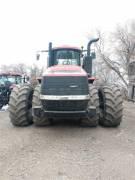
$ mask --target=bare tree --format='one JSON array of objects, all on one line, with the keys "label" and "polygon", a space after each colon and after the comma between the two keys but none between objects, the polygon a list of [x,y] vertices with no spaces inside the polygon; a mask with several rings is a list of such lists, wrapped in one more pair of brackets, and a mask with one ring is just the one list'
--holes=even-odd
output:
[{"label": "bare tree", "polygon": [[38,66],[34,64],[32,65],[28,65],[21,63],[17,64],[13,64],[5,65],[1,65],[0,68],[1,72],[9,73],[10,72],[19,73],[23,75],[27,75],[31,77],[35,77],[36,78],[42,75],[43,71],[43,67],[38,67]]},{"label": "bare tree", "polygon": [[129,64],[135,56],[135,21],[133,21],[127,25],[121,26],[117,26],[117,28],[115,32],[111,35],[111,39],[109,42],[109,38],[107,44],[110,42],[109,45],[110,45],[112,50],[109,50],[111,49],[105,47],[105,39],[103,35],[102,35],[100,31],[98,31],[98,35],[100,38],[100,42],[97,46],[98,55],[99,59],[105,63],[108,68],[109,66],[110,72],[110,73],[114,73],[114,74],[117,78],[117,80],[120,84],[120,80],[126,88],[127,86],[128,88],[128,68]]},{"label": "bare tree", "polygon": [[26,74],[27,72],[28,66],[22,63],[18,63],[20,64],[13,64],[5,65],[1,65],[0,69],[1,69],[2,72],[7,72],[5,73],[11,72],[23,74]]},{"label": "bare tree", "polygon": [[[115,42],[111,47],[113,48],[114,44],[115,44],[115,47],[114,47],[113,51],[108,51],[108,47],[106,51],[106,49],[104,45],[104,39],[101,33],[99,31],[98,34],[100,38],[100,42],[97,46],[98,55],[100,60],[103,61],[110,70],[110,72],[107,76],[113,71],[123,83],[127,88],[128,84],[126,77],[127,73],[127,68],[128,64],[126,60],[125,62],[125,58],[126,58],[124,53],[122,53],[122,48],[120,51],[120,45],[121,41],[119,41],[119,38],[115,36],[117,35],[115,34],[113,34],[114,40]],[[118,28],[117,32],[118,34],[118,30],[119,30]],[[121,58],[123,55],[123,59]],[[126,55],[127,57],[127,54]],[[101,70],[102,72],[102,69]]]},{"label": "bare tree", "polygon": [[12,66],[10,67],[12,68],[14,72],[19,72],[21,74],[27,74],[27,72],[28,66],[26,64],[20,63],[19,64],[15,64]]},{"label": "bare tree", "polygon": [[41,77],[43,72],[43,69],[45,68],[41,67],[40,68],[35,64],[33,64],[33,65],[29,67],[30,72],[28,73],[30,73],[30,77]]}]

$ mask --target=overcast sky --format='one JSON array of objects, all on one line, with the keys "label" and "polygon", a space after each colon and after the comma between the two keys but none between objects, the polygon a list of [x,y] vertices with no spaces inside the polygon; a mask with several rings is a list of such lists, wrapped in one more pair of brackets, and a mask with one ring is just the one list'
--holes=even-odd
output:
[{"label": "overcast sky", "polygon": [[[122,24],[128,20],[135,18],[135,4],[133,0],[79,0],[0,0],[0,64],[5,64],[21,62],[31,64],[35,62],[35,55],[37,50],[45,49],[48,48],[48,42],[52,41],[54,45],[68,44],[80,46],[87,43],[87,34],[92,32],[94,36],[94,30],[97,28],[107,32],[112,31],[116,24]],[[43,58],[40,60],[43,61]]]}]

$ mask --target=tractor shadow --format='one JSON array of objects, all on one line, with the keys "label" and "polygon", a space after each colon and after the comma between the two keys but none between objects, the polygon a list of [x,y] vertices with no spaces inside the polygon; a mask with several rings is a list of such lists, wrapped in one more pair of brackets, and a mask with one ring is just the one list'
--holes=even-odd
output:
[{"label": "tractor shadow", "polygon": [[80,120],[65,119],[64,119],[56,119],[51,122],[51,126],[58,127],[80,127],[81,125],[80,124]]},{"label": "tractor shadow", "polygon": [[86,129],[90,129],[88,128],[93,129],[94,129],[98,127],[99,126],[95,127],[90,126],[86,125],[82,125],[81,122],[81,120],[77,119],[54,119],[56,120],[51,120],[50,123],[50,125],[44,126],[35,126],[38,128],[42,128],[57,129],[61,128],[65,129],[68,128],[66,129],[71,128],[77,128],[81,129],[79,128]]}]

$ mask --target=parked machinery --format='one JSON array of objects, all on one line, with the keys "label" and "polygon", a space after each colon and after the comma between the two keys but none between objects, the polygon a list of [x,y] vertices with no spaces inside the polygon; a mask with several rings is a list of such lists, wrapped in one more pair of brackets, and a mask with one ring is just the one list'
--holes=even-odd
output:
[{"label": "parked machinery", "polygon": [[131,61],[129,64],[128,69],[129,84],[128,91],[128,96],[129,100],[134,101],[135,103],[135,61]]},{"label": "parked machinery", "polygon": [[16,73],[0,73],[0,110],[4,105],[8,104],[10,95],[11,93],[11,91],[13,88],[15,86],[22,83],[23,79],[21,75],[22,74]]},{"label": "parked machinery", "polygon": [[[117,86],[110,85],[100,86],[94,86],[93,84],[94,78],[92,78],[92,61],[95,56],[95,54],[91,52],[91,45],[100,39],[94,39],[90,40],[87,46],[87,51],[76,47],[67,46],[57,47],[52,47],[52,43],[49,43],[49,50],[41,52],[48,52],[48,66],[47,70],[43,74],[41,84],[37,85],[34,89],[29,85],[25,85],[20,87],[21,88],[16,88],[12,91],[9,106],[10,118],[13,125],[18,126],[25,126],[30,124],[34,122],[37,125],[48,125],[55,119],[64,118],[78,119],[81,125],[88,126],[97,126],[98,123],[104,126],[111,127],[115,127],[119,125],[122,119],[122,96],[120,90]],[[39,59],[40,54],[36,55]]]}]

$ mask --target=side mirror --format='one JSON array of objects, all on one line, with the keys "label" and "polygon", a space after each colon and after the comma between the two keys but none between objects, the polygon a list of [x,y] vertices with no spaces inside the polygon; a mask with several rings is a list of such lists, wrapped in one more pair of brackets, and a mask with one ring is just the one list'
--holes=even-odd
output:
[{"label": "side mirror", "polygon": [[36,54],[36,60],[39,60],[40,58],[40,54]]}]

